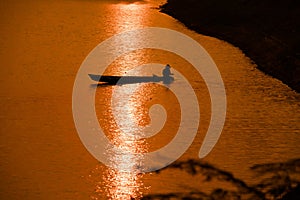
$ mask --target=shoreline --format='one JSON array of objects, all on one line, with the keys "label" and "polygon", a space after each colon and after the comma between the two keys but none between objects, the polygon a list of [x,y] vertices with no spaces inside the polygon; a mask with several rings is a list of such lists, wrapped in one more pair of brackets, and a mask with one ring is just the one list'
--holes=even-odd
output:
[{"label": "shoreline", "polygon": [[161,11],[173,17],[181,22],[190,29],[202,34],[218,38],[226,41],[238,47],[249,57],[254,61],[258,69],[271,76],[280,80],[294,90],[300,92],[300,11],[300,3],[294,0],[280,1],[265,0],[261,1],[257,0],[229,0],[225,2],[221,2],[217,0],[188,0],[184,1],[176,0],[168,0],[167,3],[160,7]]}]

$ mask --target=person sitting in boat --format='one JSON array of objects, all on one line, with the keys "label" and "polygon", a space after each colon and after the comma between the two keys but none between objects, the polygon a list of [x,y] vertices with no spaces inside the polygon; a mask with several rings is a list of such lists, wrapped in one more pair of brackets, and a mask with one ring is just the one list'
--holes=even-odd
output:
[{"label": "person sitting in boat", "polygon": [[163,70],[162,73],[164,78],[169,78],[171,74],[172,75],[174,74],[172,73],[171,73],[170,69],[171,67],[168,63]]}]

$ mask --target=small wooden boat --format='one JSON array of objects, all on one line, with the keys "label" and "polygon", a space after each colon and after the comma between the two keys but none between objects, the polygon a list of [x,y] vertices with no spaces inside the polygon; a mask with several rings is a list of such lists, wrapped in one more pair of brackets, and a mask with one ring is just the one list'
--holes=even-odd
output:
[{"label": "small wooden boat", "polygon": [[94,81],[101,82],[99,83],[104,83],[113,85],[118,84],[122,85],[123,84],[137,83],[148,82],[159,82],[161,81],[165,83],[170,83],[174,81],[174,78],[170,76],[166,77],[167,76],[159,76],[155,75],[151,76],[104,76],[92,74],[88,74],[90,78]]}]

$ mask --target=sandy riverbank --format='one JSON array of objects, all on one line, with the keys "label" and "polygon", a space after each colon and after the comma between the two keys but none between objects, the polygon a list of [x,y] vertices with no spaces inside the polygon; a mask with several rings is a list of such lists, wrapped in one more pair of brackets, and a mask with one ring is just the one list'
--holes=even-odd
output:
[{"label": "sandy riverbank", "polygon": [[243,50],[257,65],[260,70],[280,80],[288,85],[293,89],[300,92],[300,2],[296,0],[239,0],[229,0],[225,1],[211,0],[169,0],[166,4],[161,7],[161,11],[172,16],[182,22],[189,28],[201,33],[222,39],[231,43]]}]

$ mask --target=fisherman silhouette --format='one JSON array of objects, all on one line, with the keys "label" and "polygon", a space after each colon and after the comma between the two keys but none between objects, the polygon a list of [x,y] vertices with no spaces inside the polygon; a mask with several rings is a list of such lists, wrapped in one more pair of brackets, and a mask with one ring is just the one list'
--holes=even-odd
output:
[{"label": "fisherman silhouette", "polygon": [[170,75],[173,75],[170,70],[171,67],[168,63],[163,70],[162,73],[164,78],[170,78]]},{"label": "fisherman silhouette", "polygon": [[162,72],[163,78],[163,83],[165,84],[169,84],[175,79],[170,75],[173,75],[173,72],[172,74],[170,69],[171,67],[168,63],[163,70]]}]

